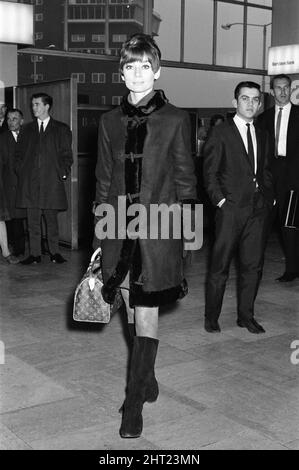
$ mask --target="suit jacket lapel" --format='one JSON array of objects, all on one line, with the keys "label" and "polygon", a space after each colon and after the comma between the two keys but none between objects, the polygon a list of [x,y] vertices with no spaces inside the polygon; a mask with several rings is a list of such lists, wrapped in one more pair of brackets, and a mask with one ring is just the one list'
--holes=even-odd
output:
[{"label": "suit jacket lapel", "polygon": [[269,112],[270,118],[270,123],[271,123],[268,129],[269,134],[271,139],[274,139],[275,141],[275,106],[271,108],[270,108]]},{"label": "suit jacket lapel", "polygon": [[289,118],[287,132],[287,136],[286,149],[287,155],[289,152],[289,148],[288,148],[290,140],[290,137],[293,131],[293,128],[295,120],[294,118],[295,116],[295,112],[294,114],[295,109],[293,105],[291,105],[291,108]]},{"label": "suit jacket lapel", "polygon": [[262,157],[262,133],[260,129],[256,126],[254,126],[255,128],[256,137],[257,147],[257,166],[256,173],[258,173],[259,167]]},{"label": "suit jacket lapel", "polygon": [[50,119],[47,126],[45,130],[45,134],[46,133],[51,130],[51,129],[53,125],[53,120],[50,116]]},{"label": "suit jacket lapel", "polygon": [[13,147],[16,142],[13,134],[10,130],[9,132],[9,147],[12,148],[13,148]]}]

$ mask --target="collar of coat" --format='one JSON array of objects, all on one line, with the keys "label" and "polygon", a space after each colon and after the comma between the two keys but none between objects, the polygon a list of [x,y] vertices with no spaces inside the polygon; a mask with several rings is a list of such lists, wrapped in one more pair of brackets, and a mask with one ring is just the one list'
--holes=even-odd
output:
[{"label": "collar of coat", "polygon": [[124,114],[130,117],[144,117],[159,109],[165,105],[168,101],[164,94],[163,90],[156,90],[154,95],[148,102],[143,105],[137,107],[130,103],[128,100],[129,93],[123,97],[121,104],[121,108]]}]

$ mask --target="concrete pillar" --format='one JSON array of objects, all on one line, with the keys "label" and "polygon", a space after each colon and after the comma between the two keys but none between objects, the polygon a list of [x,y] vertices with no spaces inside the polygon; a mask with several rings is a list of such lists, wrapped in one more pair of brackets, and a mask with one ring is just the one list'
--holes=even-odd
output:
[{"label": "concrete pillar", "polygon": [[144,7],[143,5],[144,11],[144,16],[143,20],[144,24],[144,33],[147,34],[152,35],[153,29],[152,25],[153,5],[153,0],[144,0]]},{"label": "concrete pillar", "polygon": [[298,26],[299,22],[299,4],[298,0],[272,0],[273,13],[272,16],[272,46],[276,46],[294,44],[299,44],[299,30]]},{"label": "concrete pillar", "polygon": [[9,44],[0,44],[0,102],[5,101],[4,96],[4,88],[6,87],[17,86],[17,46]]},{"label": "concrete pillar", "polygon": [[[272,19],[272,46],[280,46],[294,44],[299,44],[299,30],[298,26],[299,22],[299,0],[273,0],[272,3],[273,10]],[[291,101],[295,104],[299,105],[299,74],[291,74],[292,82],[292,90]]]}]

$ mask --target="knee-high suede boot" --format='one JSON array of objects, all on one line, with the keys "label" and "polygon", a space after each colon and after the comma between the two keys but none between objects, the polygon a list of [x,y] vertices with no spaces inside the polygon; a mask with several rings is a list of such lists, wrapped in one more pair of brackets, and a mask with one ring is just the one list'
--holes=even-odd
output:
[{"label": "knee-high suede boot", "polygon": [[[119,435],[123,438],[137,438],[141,435],[143,426],[142,411],[143,405],[145,401],[156,401],[158,394],[158,385],[155,378],[154,368],[159,340],[148,337],[135,336],[134,339],[129,378],[123,410],[122,421]],[[154,382],[156,383],[156,387],[153,386]]]},{"label": "knee-high suede boot", "polygon": [[[154,369],[153,370],[147,385],[146,392],[145,401],[151,403],[157,400],[159,394],[159,390],[157,381],[155,376]],[[132,345],[132,351],[133,353],[134,345],[134,339],[136,334],[135,331],[135,324],[133,323],[128,323],[128,327],[130,344]],[[122,411],[122,407],[121,410],[119,411]]]}]

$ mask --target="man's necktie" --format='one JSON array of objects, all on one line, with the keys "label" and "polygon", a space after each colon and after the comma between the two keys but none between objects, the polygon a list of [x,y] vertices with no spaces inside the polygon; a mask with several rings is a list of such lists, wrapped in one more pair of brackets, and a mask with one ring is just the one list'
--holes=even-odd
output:
[{"label": "man's necktie", "polygon": [[39,128],[40,135],[41,137],[44,133],[43,120],[40,125],[40,130]]},{"label": "man's necktie", "polygon": [[275,132],[275,155],[277,158],[278,154],[278,150],[279,138],[281,122],[282,112],[282,106],[281,108],[280,106],[279,111],[277,118]]},{"label": "man's necktie", "polygon": [[252,138],[250,128],[250,124],[248,123],[246,124],[247,128],[247,137],[248,151],[248,155],[249,159],[252,164],[253,168],[255,167],[254,162],[254,150]]}]

